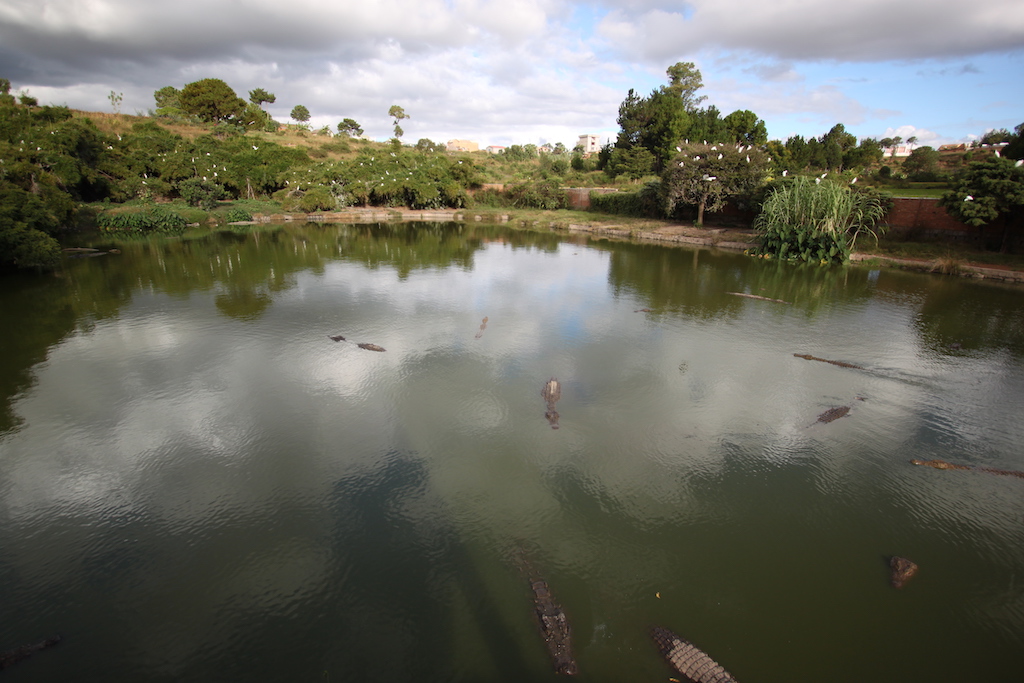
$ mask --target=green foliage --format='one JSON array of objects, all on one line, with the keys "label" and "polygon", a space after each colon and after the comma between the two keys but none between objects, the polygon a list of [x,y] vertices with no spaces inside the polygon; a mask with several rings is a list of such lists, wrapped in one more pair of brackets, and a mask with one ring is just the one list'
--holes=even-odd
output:
[{"label": "green foliage", "polygon": [[702,225],[705,211],[716,211],[722,208],[729,199],[753,194],[765,181],[768,163],[766,154],[762,150],[732,144],[710,145],[692,143],[681,147],[679,152],[662,175],[665,197],[666,215],[672,215],[680,205],[694,206],[697,210],[697,225]]},{"label": "green foliage", "polygon": [[664,210],[665,202],[662,183],[659,179],[644,184],[640,190],[633,192],[591,192],[590,197],[590,210],[597,212],[609,214],[649,218],[665,218]]},{"label": "green foliage", "polygon": [[630,149],[618,148],[612,149],[605,171],[612,178],[624,176],[632,180],[636,180],[653,174],[656,161],[655,157],[646,147],[635,147]]},{"label": "green foliage", "polygon": [[939,179],[941,171],[939,165],[940,155],[938,151],[929,146],[915,148],[903,163],[903,170],[912,181],[934,181]]},{"label": "green foliage", "polygon": [[339,134],[347,135],[351,137],[358,137],[364,134],[364,129],[354,120],[350,118],[346,118],[337,124],[337,129]]},{"label": "green foliage", "polygon": [[565,191],[561,189],[558,183],[543,181],[516,184],[506,188],[505,194],[510,207],[552,210],[567,208],[567,199]]},{"label": "green foliage", "polygon": [[56,240],[48,234],[54,232],[61,227],[57,222],[58,218],[38,195],[22,189],[0,177],[0,265],[12,266],[20,268],[51,268],[59,262],[60,248]]},{"label": "green foliage", "polygon": [[756,253],[762,256],[821,263],[841,263],[847,261],[859,235],[866,233],[876,237],[882,231],[877,225],[886,213],[880,195],[854,192],[847,186],[818,178],[798,177],[779,184],[766,199],[754,224],[759,236],[760,245]]},{"label": "green foliage", "polygon": [[310,118],[310,112],[305,106],[300,104],[295,106],[291,111],[290,116],[292,119],[303,123],[308,122]]},{"label": "green foliage", "polygon": [[159,233],[178,234],[184,231],[187,225],[186,219],[173,210],[162,207],[149,205],[139,210],[105,211],[100,213],[97,218],[97,224],[101,231],[109,233],[146,234]]},{"label": "green foliage", "polygon": [[251,222],[253,218],[252,214],[243,208],[233,207],[226,212],[225,217],[226,221],[231,222]]},{"label": "green foliage", "polygon": [[400,125],[401,121],[410,117],[400,105],[392,105],[389,109],[388,116],[395,120],[393,122],[394,127],[395,139],[400,139],[404,133],[404,132]]},{"label": "green foliage", "polygon": [[729,142],[734,142],[739,144],[760,146],[767,142],[767,132],[765,122],[759,119],[755,113],[749,110],[737,110],[723,118],[723,122],[731,134]]},{"label": "green foliage", "polygon": [[1012,235],[1024,229],[1024,166],[1018,166],[1013,160],[997,157],[992,157],[982,162],[972,162],[957,177],[952,191],[945,195],[940,201],[950,214],[965,224],[978,228],[999,222],[1003,224],[1003,234],[1000,250],[1004,252],[1009,251]]},{"label": "green foliage", "polygon": [[256,88],[256,89],[249,91],[249,101],[258,108],[262,108],[263,103],[268,103],[272,104],[276,102],[276,96],[262,88]]},{"label": "green foliage", "polygon": [[181,91],[178,98],[180,108],[185,112],[207,122],[227,121],[241,117],[246,107],[246,102],[237,96],[234,91],[222,80],[209,78],[187,84]]},{"label": "green foliage", "polygon": [[218,183],[209,180],[197,178],[188,178],[177,183],[176,188],[180,197],[186,201],[189,205],[198,207],[208,212],[217,206],[217,202],[225,197],[224,187]]}]

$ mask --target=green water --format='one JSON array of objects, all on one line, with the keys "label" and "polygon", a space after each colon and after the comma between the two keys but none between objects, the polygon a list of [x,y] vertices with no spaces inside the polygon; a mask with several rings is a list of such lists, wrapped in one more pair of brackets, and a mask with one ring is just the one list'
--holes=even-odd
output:
[{"label": "green water", "polygon": [[[58,275],[7,277],[0,296],[0,652],[60,633],[63,642],[3,672],[9,681],[520,681],[557,679],[532,615],[532,594],[519,556],[544,578],[569,619],[581,681],[663,681],[673,675],[648,637],[651,626],[664,626],[706,651],[742,681],[1016,681],[1024,661],[1024,479],[987,472],[914,467],[912,458],[1024,471],[1024,290],[964,280],[861,268],[803,268],[724,253],[617,243],[482,224],[316,225],[309,223],[162,242],[101,243],[122,253],[67,260]],[[900,591],[889,586],[887,561],[892,554],[911,558],[921,569]],[[558,430],[550,426],[540,390],[551,376],[561,381]],[[822,412],[850,405],[847,417],[816,423]],[[793,357],[796,352],[853,364],[851,368]]]}]

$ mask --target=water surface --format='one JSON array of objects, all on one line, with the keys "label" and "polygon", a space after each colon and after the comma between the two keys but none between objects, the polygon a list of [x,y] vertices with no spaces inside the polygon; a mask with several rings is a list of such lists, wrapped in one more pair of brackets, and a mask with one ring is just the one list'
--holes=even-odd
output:
[{"label": "water surface", "polygon": [[[976,471],[941,471],[909,464],[912,458],[1024,471],[1024,311],[1020,288],[867,268],[804,268],[727,253],[619,243],[479,224],[319,225],[310,223],[182,240],[119,243],[120,254],[68,260],[59,276],[8,278],[0,296],[0,601],[0,651],[60,633],[63,643],[3,672],[11,681],[519,681],[556,679],[532,617],[532,595],[518,555],[547,581],[572,624],[581,681],[665,680],[671,674],[648,636],[651,626],[665,626],[698,645],[743,681],[908,681],[1015,680],[1024,656],[1024,479]],[[887,560],[896,553],[922,567],[902,591],[889,586]],[[560,379],[559,430],[550,427],[539,391],[551,376]],[[820,424],[817,415],[836,406],[852,406],[848,417]],[[796,358],[796,352],[858,365],[856,369]],[[737,296],[736,292],[783,300],[784,304]],[[379,344],[384,354],[358,348],[358,342]]]}]

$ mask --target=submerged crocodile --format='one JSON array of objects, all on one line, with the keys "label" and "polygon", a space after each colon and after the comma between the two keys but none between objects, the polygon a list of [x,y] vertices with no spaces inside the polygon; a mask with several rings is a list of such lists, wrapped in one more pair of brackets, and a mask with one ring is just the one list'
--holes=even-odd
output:
[{"label": "submerged crocodile", "polygon": [[894,556],[890,559],[891,577],[891,585],[895,588],[902,588],[905,582],[915,575],[918,570],[918,565],[906,558]]},{"label": "submerged crocodile", "polygon": [[546,403],[546,409],[545,416],[553,429],[559,429],[559,415],[555,408],[555,403],[560,399],[561,393],[560,383],[557,379],[552,377],[545,384],[540,394]]},{"label": "submerged crocodile", "polygon": [[1020,471],[998,469],[981,466],[973,466],[957,464],[939,460],[930,460],[926,461],[917,459],[912,459],[910,464],[928,466],[936,469],[947,470],[968,470],[979,471],[1001,475],[1024,478],[1024,472]]},{"label": "submerged crocodile", "polygon": [[692,644],[667,629],[660,627],[654,627],[650,633],[662,654],[671,666],[682,675],[694,683],[736,683],[736,679],[712,658]]},{"label": "submerged crocodile", "polygon": [[521,572],[529,580],[534,602],[534,612],[538,628],[547,646],[552,659],[554,671],[559,674],[574,675],[579,671],[572,651],[571,630],[566,615],[554,599],[546,581],[537,574],[526,558],[524,551],[520,548],[515,558]]},{"label": "submerged crocodile", "polygon": [[483,335],[484,331],[486,328],[489,319],[486,315],[482,320],[481,324],[478,331],[475,336],[476,339],[480,339]]},{"label": "submerged crocodile", "polygon": [[793,353],[794,356],[802,359],[822,362],[832,364],[840,367],[863,370],[864,368],[860,366],[840,361],[831,360],[817,357],[809,354],[801,354]]},{"label": "submerged crocodile", "polygon": [[60,642],[61,636],[56,636],[34,643],[28,644],[0,654],[0,670],[4,669],[32,656],[36,652],[55,645]]},{"label": "submerged crocodile", "polygon": [[379,352],[384,352],[387,350],[382,347],[375,344],[369,343],[357,343],[357,346],[362,349]]}]

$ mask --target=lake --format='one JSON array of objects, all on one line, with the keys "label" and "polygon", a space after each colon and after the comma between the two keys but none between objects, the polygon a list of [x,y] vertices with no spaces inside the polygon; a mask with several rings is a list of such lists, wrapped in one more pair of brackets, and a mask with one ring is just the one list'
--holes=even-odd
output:
[{"label": "lake", "polygon": [[[0,296],[0,652],[60,634],[62,641],[3,672],[7,681],[520,681],[558,679],[534,615],[533,581],[543,579],[569,622],[580,681],[663,681],[675,676],[654,645],[650,629],[663,626],[705,651],[741,681],[918,681],[1017,680],[1024,660],[1024,479],[1012,474],[1024,470],[1024,288],[869,267],[796,266],[726,252],[636,244],[489,224],[423,223],[356,225],[288,224],[218,232],[197,238],[96,243],[121,253],[67,259],[57,276],[8,276]],[[908,557],[920,570],[899,590],[890,585],[890,557]],[[556,377],[561,395],[549,406],[540,393]],[[913,460],[943,460],[968,469],[915,466]]]}]

